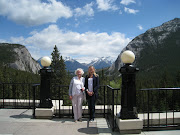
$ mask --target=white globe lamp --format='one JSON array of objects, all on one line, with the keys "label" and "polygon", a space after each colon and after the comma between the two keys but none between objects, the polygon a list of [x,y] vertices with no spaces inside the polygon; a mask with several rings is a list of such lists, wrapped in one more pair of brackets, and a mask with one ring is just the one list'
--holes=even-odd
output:
[{"label": "white globe lamp", "polygon": [[47,56],[43,56],[45,57],[42,57],[41,61],[41,65],[44,67],[49,67],[51,64],[51,59]]},{"label": "white globe lamp", "polygon": [[48,56],[44,56],[43,58],[42,56],[40,63],[41,61],[41,64],[43,67],[39,72],[41,76],[40,92],[40,102],[39,107],[42,108],[52,108],[53,105],[52,102],[50,93],[51,89],[50,90],[51,83],[51,79],[52,69],[48,67],[51,65],[51,60]]},{"label": "white globe lamp", "polygon": [[121,54],[121,59],[124,64],[130,64],[134,62],[135,58],[135,56],[133,52],[129,50],[125,51]]},{"label": "white globe lamp", "polygon": [[136,119],[138,118],[136,108],[136,88],[135,81],[136,83],[135,77],[135,73],[140,70],[132,65],[131,65],[134,61],[135,60],[135,56],[133,52],[129,50],[125,50],[121,55],[121,59],[124,64],[119,70],[122,76],[122,82],[121,87],[122,85],[121,96],[121,104],[120,119]]}]

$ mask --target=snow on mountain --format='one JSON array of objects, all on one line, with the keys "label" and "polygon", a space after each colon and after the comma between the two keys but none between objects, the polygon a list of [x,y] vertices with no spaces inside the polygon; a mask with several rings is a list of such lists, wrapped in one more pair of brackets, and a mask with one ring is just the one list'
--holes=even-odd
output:
[{"label": "snow on mountain", "polygon": [[109,67],[112,65],[113,61],[109,55],[108,57],[104,57],[96,58],[89,63],[88,66],[92,65],[97,69],[99,69]]},{"label": "snow on mountain", "polygon": [[65,62],[68,61],[75,62],[75,60],[70,57],[66,57],[64,58]]},{"label": "snow on mountain", "polygon": [[82,68],[83,70],[87,70],[87,66],[84,65],[80,63],[76,60],[69,57],[65,57],[64,61],[65,59],[66,70],[67,70],[71,72],[75,71],[77,68]]},{"label": "snow on mountain", "polygon": [[88,63],[81,63],[76,60],[69,57],[65,57],[65,61],[66,67],[67,70],[72,71],[76,70],[77,68],[81,68],[85,70],[86,71],[87,71],[89,66],[92,65],[97,69],[101,69],[103,68],[110,67],[112,65],[113,61],[110,56],[106,57],[101,57],[93,59],[90,63],[86,64]]}]

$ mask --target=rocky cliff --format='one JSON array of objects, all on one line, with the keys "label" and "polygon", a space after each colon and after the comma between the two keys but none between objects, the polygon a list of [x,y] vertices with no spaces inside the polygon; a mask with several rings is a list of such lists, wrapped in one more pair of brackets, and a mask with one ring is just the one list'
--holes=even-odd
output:
[{"label": "rocky cliff", "polygon": [[1,64],[4,65],[8,65],[9,67],[14,68],[18,70],[26,71],[34,73],[37,73],[40,68],[41,68],[39,64],[31,57],[31,55],[25,46],[17,44],[11,44],[5,43],[1,43],[0,46],[1,51],[2,51],[0,55],[1,60]]},{"label": "rocky cliff", "polygon": [[120,57],[122,53],[126,50],[130,50],[135,53],[136,59],[134,65],[138,66],[139,67],[143,70],[155,69],[159,67],[160,69],[160,65],[166,66],[167,67],[171,64],[174,66],[178,66],[177,64],[179,63],[177,57],[180,57],[180,18],[176,18],[172,20],[162,24],[161,26],[149,29],[144,33],[134,38],[121,52],[118,56],[116,60],[112,65],[109,70],[112,73],[117,73],[120,68],[123,64],[121,61]]}]

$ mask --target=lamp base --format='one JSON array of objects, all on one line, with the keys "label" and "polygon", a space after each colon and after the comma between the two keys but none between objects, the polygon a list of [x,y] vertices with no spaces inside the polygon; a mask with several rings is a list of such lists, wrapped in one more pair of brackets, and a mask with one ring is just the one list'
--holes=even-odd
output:
[{"label": "lamp base", "polygon": [[126,108],[122,108],[120,114],[120,119],[138,119],[136,108],[135,106],[133,109],[133,111],[130,111]]},{"label": "lamp base", "polygon": [[142,129],[143,129],[143,120],[141,119],[133,119],[123,120],[116,117],[116,123],[119,129],[121,134],[140,134]]},{"label": "lamp base", "polygon": [[52,119],[54,114],[54,107],[50,108],[36,108],[35,111],[35,118],[38,119]]},{"label": "lamp base", "polygon": [[40,104],[39,104],[38,108],[52,108],[53,107],[52,100],[50,98],[46,99],[40,100]]}]

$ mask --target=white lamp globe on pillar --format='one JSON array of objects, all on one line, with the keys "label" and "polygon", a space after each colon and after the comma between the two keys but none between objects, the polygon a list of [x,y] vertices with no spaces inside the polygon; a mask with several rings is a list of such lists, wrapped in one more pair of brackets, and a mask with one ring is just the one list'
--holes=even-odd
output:
[{"label": "white lamp globe on pillar", "polygon": [[40,102],[39,107],[42,108],[52,108],[53,104],[52,103],[50,92],[51,94],[50,90],[51,92],[50,86],[51,88],[51,78],[52,70],[49,66],[51,65],[51,60],[48,56],[44,56],[43,58],[42,56],[40,63],[41,61],[41,64],[43,67],[39,72],[41,76],[40,92]]},{"label": "white lamp globe on pillar", "polygon": [[119,70],[122,76],[122,83],[121,100],[121,104],[120,119],[136,119],[138,118],[136,108],[136,96],[135,73],[140,70],[132,65],[131,65],[134,61],[135,60],[135,56],[133,52],[129,50],[125,50],[121,55],[121,59],[122,61],[125,65],[120,68],[120,70]]},{"label": "white lamp globe on pillar", "polygon": [[47,56],[43,56],[45,57],[42,57],[41,61],[41,65],[44,67],[49,67],[51,64],[51,59]]},{"label": "white lamp globe on pillar", "polygon": [[124,64],[130,64],[134,62],[135,58],[135,56],[133,52],[129,50],[125,51],[124,51],[121,56],[121,59]]}]

